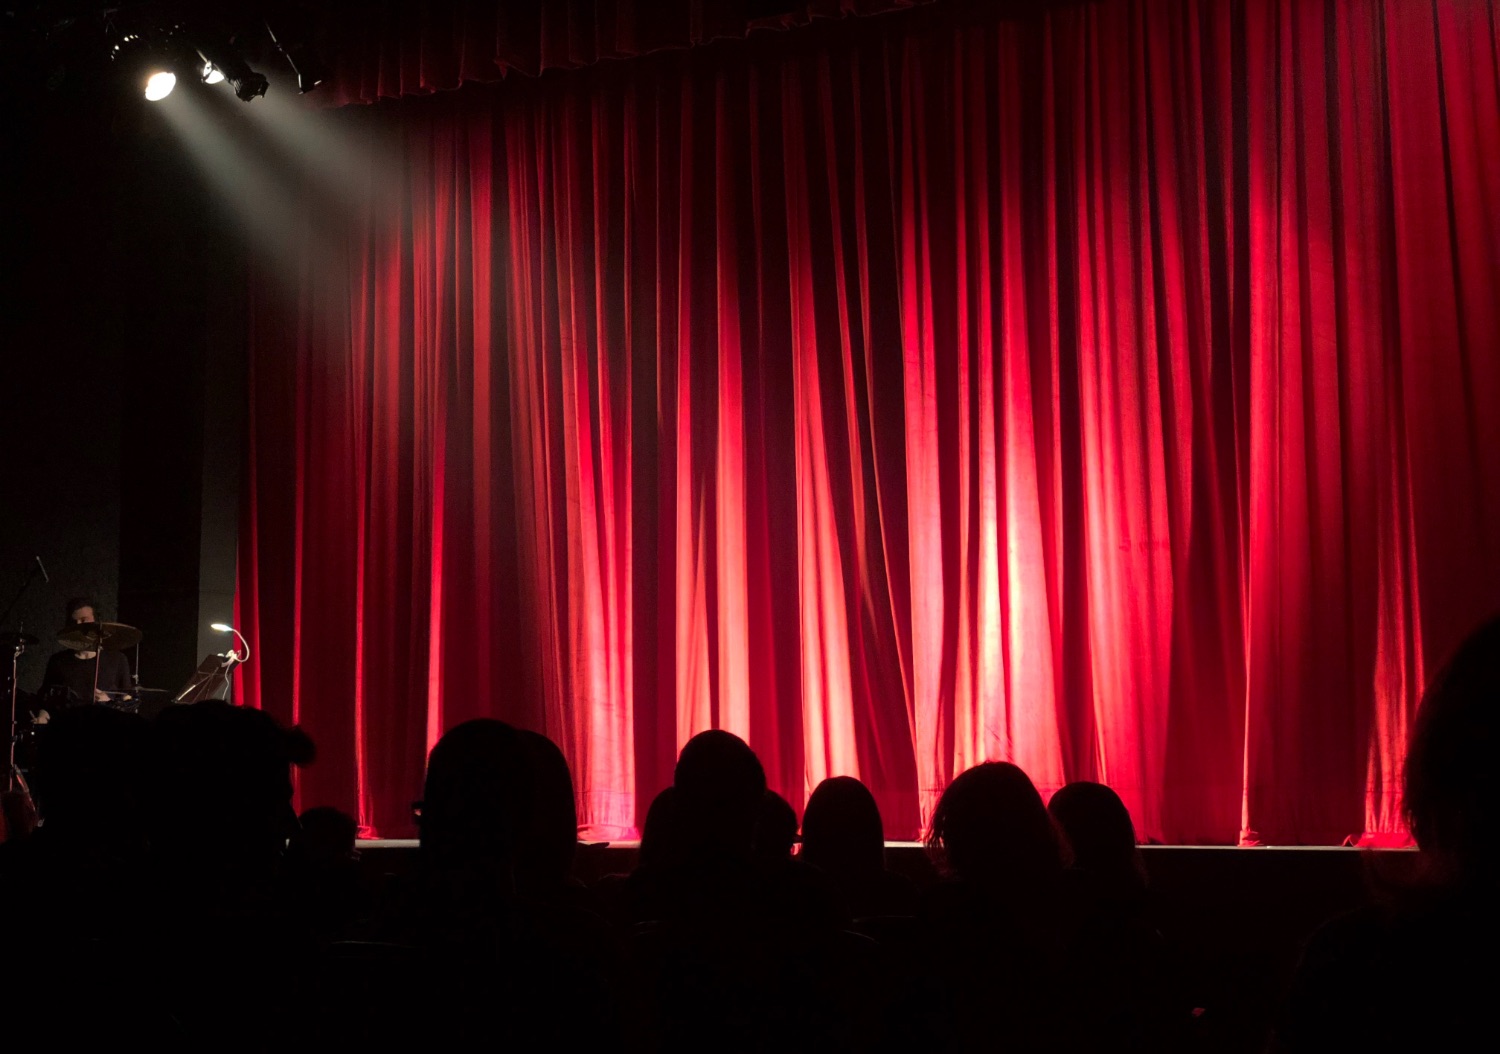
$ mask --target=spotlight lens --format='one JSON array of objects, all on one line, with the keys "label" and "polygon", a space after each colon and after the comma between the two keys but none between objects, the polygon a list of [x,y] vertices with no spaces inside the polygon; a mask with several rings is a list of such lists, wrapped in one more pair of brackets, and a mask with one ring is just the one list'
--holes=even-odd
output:
[{"label": "spotlight lens", "polygon": [[175,86],[176,76],[171,72],[163,71],[154,73],[148,79],[145,90],[145,98],[150,101],[158,101],[163,99],[171,93]]},{"label": "spotlight lens", "polygon": [[205,63],[203,70],[203,77],[204,83],[212,85],[223,82],[225,78],[223,72],[211,63]]}]

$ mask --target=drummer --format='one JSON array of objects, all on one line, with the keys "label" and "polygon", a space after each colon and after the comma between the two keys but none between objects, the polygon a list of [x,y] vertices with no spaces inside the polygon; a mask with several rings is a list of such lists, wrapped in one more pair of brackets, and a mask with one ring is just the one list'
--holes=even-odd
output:
[{"label": "drummer", "polygon": [[[42,686],[43,699],[65,699],[67,703],[106,702],[131,692],[132,680],[128,661],[121,652],[107,649],[100,651],[67,649],[58,652],[49,658]],[[79,596],[66,603],[64,636],[68,630],[97,621],[95,605],[91,599]]]}]

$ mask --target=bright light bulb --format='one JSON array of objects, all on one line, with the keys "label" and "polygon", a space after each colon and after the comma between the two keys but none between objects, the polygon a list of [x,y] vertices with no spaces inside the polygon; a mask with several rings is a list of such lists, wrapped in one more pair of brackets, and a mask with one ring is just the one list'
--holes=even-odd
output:
[{"label": "bright light bulb", "polygon": [[211,63],[205,63],[203,70],[203,77],[204,83],[212,85],[223,82],[225,78],[223,72]]},{"label": "bright light bulb", "polygon": [[215,631],[223,633],[232,632],[232,629],[229,625],[221,623],[213,623],[210,628]]},{"label": "bright light bulb", "polygon": [[149,101],[158,101],[168,96],[174,90],[176,78],[174,73],[167,71],[161,71],[152,74],[147,81],[145,91],[145,98]]}]

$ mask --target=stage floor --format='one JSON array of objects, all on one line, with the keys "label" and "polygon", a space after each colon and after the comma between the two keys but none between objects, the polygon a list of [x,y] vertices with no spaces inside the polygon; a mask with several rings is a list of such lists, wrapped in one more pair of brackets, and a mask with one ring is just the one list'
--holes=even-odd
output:
[{"label": "stage floor", "polygon": [[[1321,846],[1185,846],[1149,845],[1140,848],[1153,887],[1162,900],[1192,903],[1287,905],[1291,915],[1322,918],[1365,902],[1374,890],[1411,881],[1421,861],[1416,850]],[[627,874],[637,863],[639,841],[580,844],[575,866],[576,877],[588,884],[607,874]],[[414,864],[418,847],[416,839],[368,839],[357,842],[365,872],[372,875],[404,873]],[[919,842],[887,841],[887,866],[925,886],[938,878],[924,846]]]}]

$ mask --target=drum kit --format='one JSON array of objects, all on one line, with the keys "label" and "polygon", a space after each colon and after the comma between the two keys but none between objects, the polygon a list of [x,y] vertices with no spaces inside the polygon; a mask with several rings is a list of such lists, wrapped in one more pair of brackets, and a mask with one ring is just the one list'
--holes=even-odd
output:
[{"label": "drum kit", "polygon": [[[21,695],[18,685],[18,666],[20,658],[30,649],[39,646],[38,637],[23,631],[0,633],[0,651],[8,652],[11,660],[8,680],[10,712],[10,734],[7,779],[7,791],[26,786],[19,758],[28,754],[35,726],[46,723],[47,708],[73,704],[65,689],[44,690],[40,696],[28,697],[27,708],[31,713],[30,729],[21,726]],[[143,635],[139,629],[122,623],[90,622],[70,626],[56,635],[59,644],[84,656],[93,653],[95,668],[95,685],[98,681],[98,668],[104,651],[124,651],[137,648],[133,670],[138,669],[138,647]],[[129,692],[95,690],[95,699],[101,705],[138,713],[148,701],[167,697],[169,693],[139,687],[138,678],[133,671],[132,679],[135,683]]]},{"label": "drum kit", "polygon": [[[146,696],[165,696],[165,692],[139,688],[139,645],[143,635],[139,629],[122,623],[104,622],[77,623],[57,634],[58,644],[83,656],[92,653],[94,657],[96,702],[116,709],[136,710]],[[132,666],[132,688],[129,692],[111,691],[98,692],[98,668],[105,651],[122,651],[135,650]],[[45,692],[43,698],[44,706],[47,698]]]},{"label": "drum kit", "polygon": [[[210,655],[203,660],[185,686],[175,693],[160,689],[142,688],[139,684],[139,646],[144,634],[136,627],[116,622],[90,622],[72,625],[57,634],[57,643],[85,657],[92,652],[95,664],[95,685],[103,651],[134,651],[130,691],[95,691],[96,704],[153,718],[169,705],[194,703],[210,699],[226,698],[231,690],[231,672],[248,657],[233,650],[224,655]],[[0,654],[9,653],[10,665],[8,681],[10,713],[9,758],[5,790],[26,789],[21,759],[29,753],[36,726],[46,724],[48,708],[73,705],[79,700],[67,698],[67,689],[57,686],[36,696],[27,696],[27,710],[31,710],[30,728],[21,726],[22,695],[18,688],[18,663],[23,654],[39,645],[38,637],[23,631],[0,633]]]},{"label": "drum kit", "polygon": [[[152,718],[168,706],[231,697],[232,671],[249,660],[249,643],[232,626],[214,623],[215,632],[233,633],[243,647],[205,657],[183,688],[176,693],[139,687],[139,646],[143,636],[139,629],[122,623],[89,621],[71,624],[56,635],[59,644],[78,653],[80,659],[94,658],[92,702]],[[0,655],[9,652],[9,669],[4,671],[9,708],[8,766],[4,783],[5,795],[18,791],[29,796],[19,756],[28,754],[36,729],[47,722],[48,707],[55,709],[79,702],[64,686],[60,695],[25,696],[31,719],[24,729],[20,723],[22,694],[17,681],[20,657],[41,643],[35,635],[26,632],[24,621],[17,631],[0,631]],[[104,651],[122,652],[134,649],[129,691],[98,691],[100,665]],[[4,627],[37,578],[52,581],[38,555],[29,566],[24,583],[0,613],[0,627]]]}]

